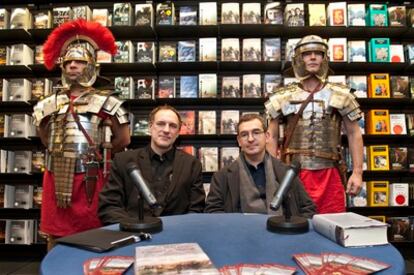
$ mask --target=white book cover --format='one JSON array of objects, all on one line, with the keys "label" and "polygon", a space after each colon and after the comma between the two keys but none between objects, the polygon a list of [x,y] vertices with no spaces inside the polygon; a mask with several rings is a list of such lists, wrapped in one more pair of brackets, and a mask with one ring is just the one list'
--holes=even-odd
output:
[{"label": "white book cover", "polygon": [[326,26],[326,9],[325,4],[308,4],[308,10],[309,26]]},{"label": "white book cover", "polygon": [[407,134],[407,130],[405,114],[390,114],[390,128],[391,134],[396,135],[405,135]]},{"label": "white book cover", "polygon": [[153,5],[150,3],[146,3],[142,4],[136,4],[135,7],[135,26],[148,26],[153,27],[154,23],[154,12]]},{"label": "white book cover", "polygon": [[33,13],[33,28],[36,29],[45,29],[52,28],[52,14],[50,10],[40,10]]},{"label": "white book cover", "polygon": [[285,48],[285,61],[292,61],[292,58],[294,54],[294,48],[295,48],[297,43],[299,42],[300,38],[291,38],[287,40]]},{"label": "white book cover", "polygon": [[28,8],[14,8],[11,10],[10,21],[10,29],[31,29],[32,27],[32,15],[29,10]]},{"label": "white book cover", "polygon": [[92,21],[100,23],[103,26],[108,26],[108,19],[109,13],[108,9],[93,9],[92,12]]},{"label": "white book cover", "polygon": [[240,4],[236,2],[231,2],[227,3],[222,3],[221,12],[221,24],[239,24],[240,22]]},{"label": "white book cover", "polygon": [[261,24],[261,4],[259,3],[243,3],[242,6],[242,24]]},{"label": "white book cover", "polygon": [[366,42],[363,40],[359,40],[357,41],[348,41],[348,61],[351,62],[365,62],[367,61],[366,56]]},{"label": "white book cover", "polygon": [[53,21],[53,27],[55,27],[59,26],[64,23],[68,22],[72,20],[72,11],[71,7],[67,7],[69,6],[65,7],[54,7],[53,10],[53,17],[52,15]]},{"label": "white book cover", "polygon": [[294,77],[284,77],[283,80],[283,85],[286,85],[284,86],[297,82],[297,79]]},{"label": "white book cover", "polygon": [[222,98],[240,98],[241,96],[240,81],[240,77],[238,76],[223,76],[222,80],[221,95]]},{"label": "white book cover", "polygon": [[5,115],[4,132],[4,137],[19,137],[28,138],[29,136],[33,136],[35,132],[34,130],[34,126],[32,123],[32,117],[28,115],[24,114],[12,114],[10,115]]},{"label": "white book cover", "polygon": [[348,4],[348,26],[366,26],[366,18],[365,20],[366,15],[366,11],[365,4]]},{"label": "white book cover", "polygon": [[215,74],[199,74],[199,97],[204,98],[216,98],[217,96],[217,75]]},{"label": "white book cover", "polygon": [[366,98],[367,96],[367,79],[366,75],[349,75],[347,79],[347,83],[351,88],[355,89],[355,91],[354,95],[359,98]]},{"label": "white book cover", "polygon": [[196,75],[189,75],[187,76],[184,75],[180,76],[180,98],[197,98],[199,93],[198,90],[198,76]]},{"label": "white book cover", "polygon": [[405,62],[404,51],[403,45],[399,44],[391,44],[390,47],[390,61],[396,63],[403,63]]},{"label": "white book cover", "polygon": [[236,135],[237,133],[237,126],[239,121],[240,111],[238,110],[225,110],[221,111],[221,134],[231,134]]},{"label": "white book cover", "polygon": [[33,243],[34,227],[34,220],[6,220],[6,226],[5,243],[8,244],[29,244]]},{"label": "white book cover", "polygon": [[218,148],[216,147],[200,147],[199,152],[199,158],[202,164],[202,171],[205,172],[214,172],[218,171]]},{"label": "white book cover", "polygon": [[391,183],[389,189],[390,187],[390,196],[389,200],[390,206],[408,206],[409,204],[409,184],[407,183]]},{"label": "white book cover", "polygon": [[31,97],[32,84],[30,80],[23,78],[15,78],[7,80],[5,78],[3,81],[3,93],[2,97],[3,101],[28,101],[32,98]]},{"label": "white book cover", "polygon": [[9,59],[7,62],[7,65],[28,65],[33,64],[34,58],[34,54],[33,49],[31,49],[28,45],[24,44],[14,44],[16,45],[12,45],[8,48],[10,51],[8,55]]},{"label": "white book cover", "polygon": [[239,39],[237,38],[224,38],[226,39],[222,39],[221,48],[221,61],[229,61],[231,62],[236,61],[240,61],[240,52]]},{"label": "white book cover", "polygon": [[243,61],[261,61],[261,39],[259,38],[245,38],[247,39],[243,39]]},{"label": "white book cover", "polygon": [[179,12],[179,25],[197,25],[197,8],[194,6],[181,6]]},{"label": "white book cover", "polygon": [[222,168],[231,164],[239,157],[240,151],[239,147],[224,147],[220,148],[220,168]]},{"label": "white book cover", "polygon": [[329,26],[347,26],[348,19],[347,18],[347,3],[345,2],[330,2],[327,7],[327,11]]},{"label": "white book cover", "polygon": [[213,37],[211,38],[200,38],[199,41],[199,61],[207,62],[210,61],[216,61],[217,59],[217,38]]},{"label": "white book cover", "polygon": [[244,75],[243,76],[243,92],[242,97],[245,98],[258,98],[262,97],[261,76],[260,74],[246,74]]},{"label": "white book cover", "polygon": [[193,40],[189,41],[179,41],[178,44],[178,62],[194,62],[196,58],[196,42]]},{"label": "white book cover", "polygon": [[344,75],[329,75],[328,78],[328,82],[336,83],[339,84],[346,85],[346,76]]},{"label": "white book cover", "polygon": [[6,183],[5,187],[4,202],[4,206],[7,208],[17,208],[28,209],[33,208],[33,192],[34,190],[33,185],[7,185]]},{"label": "white book cover", "polygon": [[199,111],[198,114],[198,134],[205,135],[217,134],[216,133],[216,111]]},{"label": "white book cover", "polygon": [[347,38],[330,38],[328,41],[329,51],[330,55],[329,55],[331,63],[332,62],[346,62],[348,57],[347,50]]},{"label": "white book cover", "polygon": [[83,19],[89,21],[91,20],[92,16],[92,12],[90,8],[91,7],[84,5],[86,6],[76,6],[72,7],[72,13],[73,11],[72,18],[74,20],[79,19]]},{"label": "white book cover", "polygon": [[199,25],[217,25],[217,2],[200,2],[199,5]]},{"label": "white book cover", "polygon": [[387,244],[387,224],[352,212],[345,212],[347,213],[324,214],[317,214],[313,216],[312,223],[315,230],[317,232],[329,239],[345,247],[349,247],[366,246]]}]

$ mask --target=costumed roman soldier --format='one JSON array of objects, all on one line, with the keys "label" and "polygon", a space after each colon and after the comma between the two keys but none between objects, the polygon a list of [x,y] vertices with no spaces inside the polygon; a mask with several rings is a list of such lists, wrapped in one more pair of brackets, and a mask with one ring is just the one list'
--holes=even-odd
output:
[{"label": "costumed roman soldier", "polygon": [[53,93],[35,105],[33,117],[42,141],[47,148],[46,160],[47,166],[43,181],[43,192],[41,216],[41,231],[53,237],[64,236],[102,225],[97,216],[98,195],[109,172],[109,167],[112,153],[123,150],[130,142],[128,113],[122,106],[122,101],[111,95],[110,91],[96,88],[99,78],[99,67],[96,61],[97,50],[102,50],[114,55],[117,50],[114,37],[109,30],[98,23],[90,22],[81,19],[63,24],[52,32],[43,46],[45,65],[51,71],[57,62],[62,70],[61,79],[61,85],[54,89]]},{"label": "costumed roman soldier", "polygon": [[[362,137],[357,122],[361,117],[361,110],[351,89],[344,85],[327,82],[329,70],[328,44],[320,37],[315,35],[309,35],[301,39],[295,47],[292,63],[293,72],[298,82],[279,88],[269,99],[265,104],[265,108],[274,130],[277,136],[276,141],[283,136],[278,148],[283,160],[288,163],[294,160],[300,162],[302,169],[299,177],[304,182],[305,188],[317,206],[319,213],[334,212],[340,212],[345,211],[345,194],[337,164],[341,161],[340,147],[341,143],[341,125],[343,121],[348,138],[350,150],[354,165],[355,175],[351,175],[347,185],[347,190],[350,194],[359,192],[362,181],[362,151]],[[284,123],[284,134],[278,135],[279,123]],[[308,61],[304,62],[304,57],[307,53],[315,56],[308,57]],[[312,71],[312,68],[320,68],[316,71]]]}]

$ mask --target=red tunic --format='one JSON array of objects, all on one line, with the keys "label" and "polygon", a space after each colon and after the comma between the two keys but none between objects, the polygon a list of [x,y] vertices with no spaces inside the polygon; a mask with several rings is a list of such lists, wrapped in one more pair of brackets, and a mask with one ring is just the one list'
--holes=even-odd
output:
[{"label": "red tunic", "polygon": [[345,191],[337,168],[325,168],[327,169],[316,170],[312,170],[302,169],[300,173],[300,177],[308,194],[311,198],[315,204],[317,208],[317,213],[333,213],[344,212],[346,211],[345,204]]},{"label": "red tunic", "polygon": [[102,169],[100,169],[94,197],[91,205],[88,204],[83,178],[84,180],[84,173],[76,173],[74,176],[72,196],[72,203],[70,207],[66,208],[58,208],[56,202],[54,178],[53,173],[46,170],[44,173],[41,214],[40,230],[44,232],[58,237],[72,234],[86,230],[102,226],[102,225],[97,215],[98,201],[98,195],[103,186],[103,178]]}]

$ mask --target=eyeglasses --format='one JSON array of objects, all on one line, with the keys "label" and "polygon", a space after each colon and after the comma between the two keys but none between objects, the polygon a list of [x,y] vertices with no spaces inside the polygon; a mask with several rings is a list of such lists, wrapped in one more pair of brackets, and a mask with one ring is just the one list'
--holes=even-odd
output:
[{"label": "eyeglasses", "polygon": [[246,131],[240,132],[239,135],[240,139],[244,140],[242,141],[247,141],[249,139],[250,135],[250,133],[254,140],[255,139],[259,138],[264,132],[263,130],[258,130],[258,129],[250,132]]},{"label": "eyeglasses", "polygon": [[179,126],[179,125],[175,123],[171,123],[163,121],[158,121],[153,124],[159,129],[164,129],[168,124],[168,127],[172,129],[173,130],[178,130]]}]

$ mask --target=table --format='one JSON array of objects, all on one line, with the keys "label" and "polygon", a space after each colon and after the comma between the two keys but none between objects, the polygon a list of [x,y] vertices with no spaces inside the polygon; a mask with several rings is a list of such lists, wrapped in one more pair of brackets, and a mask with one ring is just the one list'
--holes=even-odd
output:
[{"label": "table", "polygon": [[[40,270],[43,275],[54,274],[82,274],[82,264],[86,259],[108,255],[124,255],[135,256],[135,246],[191,242],[197,242],[208,255],[217,268],[227,265],[232,265],[240,263],[277,263],[296,267],[299,274],[304,274],[292,259],[292,254],[299,253],[313,253],[318,254],[324,252],[346,253],[352,255],[372,258],[390,264],[390,268],[377,274],[405,274],[405,262],[400,253],[391,245],[357,248],[345,248],[325,238],[311,229],[308,233],[296,235],[285,235],[268,232],[266,228],[267,215],[253,214],[189,214],[174,216],[162,217],[164,229],[161,233],[153,234],[153,239],[126,246],[107,253],[96,253],[73,247],[62,245],[58,245],[49,252],[42,261]],[[118,225],[110,225],[108,229],[118,230]],[[133,267],[126,273],[133,274]]]}]

